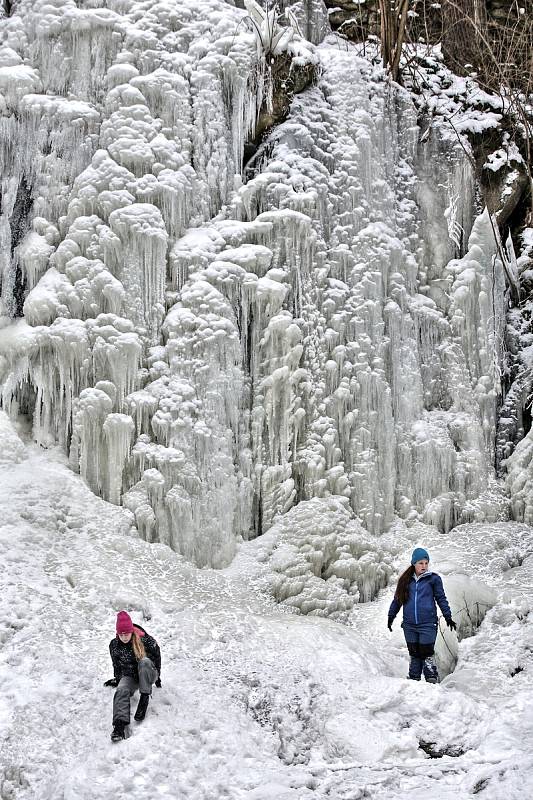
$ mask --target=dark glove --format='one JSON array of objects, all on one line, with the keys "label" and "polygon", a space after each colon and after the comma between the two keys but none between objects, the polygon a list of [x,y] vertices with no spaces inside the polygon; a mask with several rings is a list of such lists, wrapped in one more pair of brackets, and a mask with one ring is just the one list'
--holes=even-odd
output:
[{"label": "dark glove", "polygon": [[387,626],[389,630],[389,631],[393,632],[392,631],[393,618],[389,617],[388,620]]},{"label": "dark glove", "polygon": [[119,682],[119,680],[118,679],[114,677],[104,682],[104,686],[109,687],[117,687]]},{"label": "dark glove", "polygon": [[456,624],[451,617],[445,619],[447,625],[450,629],[455,631],[457,629],[457,625]]},{"label": "dark glove", "polygon": [[155,681],[155,686],[158,688],[162,688],[162,685],[160,677]]}]

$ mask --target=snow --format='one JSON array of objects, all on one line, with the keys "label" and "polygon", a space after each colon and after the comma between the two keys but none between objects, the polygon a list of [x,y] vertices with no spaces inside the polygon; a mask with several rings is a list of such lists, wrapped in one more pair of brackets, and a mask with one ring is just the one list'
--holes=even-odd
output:
[{"label": "snow", "polygon": [[496,172],[505,166],[509,166],[511,162],[522,163],[523,159],[515,142],[513,141],[509,141],[509,134],[504,134],[503,138],[504,146],[501,148],[489,154],[483,168]]},{"label": "snow", "polygon": [[[531,793],[531,592],[533,499],[530,433],[507,460],[509,499],[493,464],[513,443],[496,441],[507,294],[504,271],[527,276],[531,234],[524,235],[524,252],[501,263],[491,217],[476,206],[476,182],[465,137],[500,125],[504,102],[444,70],[438,52],[427,52],[420,67],[430,95],[416,107],[409,92],[384,80],[384,71],[330,34],[321,2],[291,4],[288,27],[251,0],[244,10],[221,0],[89,0],[19,0],[0,26],[0,75],[2,207],[0,218],[0,488],[2,569],[0,599],[0,796],[14,800],[140,796],[274,800],[446,797],[521,798]],[[438,687],[406,682],[406,650],[398,623],[391,638],[384,623],[395,580],[420,542],[429,548],[449,594],[460,640],[441,625],[436,652],[443,681]],[[146,722],[117,748],[109,743],[111,693],[103,690],[115,612],[125,607],[161,641],[164,656],[163,689],[155,694]],[[254,143],[258,113],[274,108],[271,59],[288,61],[287,85],[301,66],[315,73],[312,85],[293,99],[287,117]],[[488,155],[486,169],[514,171],[520,160],[510,146]],[[527,392],[532,350],[524,348],[515,399]],[[510,414],[508,430],[524,434],[524,420]],[[420,110],[429,127],[420,136]]]},{"label": "snow", "polygon": [[[396,573],[404,568],[413,546],[422,542],[430,551],[433,567],[442,575],[456,620],[465,624],[464,605],[491,605],[475,634],[459,641],[446,630],[443,636],[459,657],[454,669],[438,686],[406,680],[406,649],[398,623],[390,637],[385,624],[395,576],[374,602],[357,603],[346,623],[289,613],[270,596],[271,571],[266,558],[274,533],[240,545],[231,567],[221,571],[194,568],[167,545],[146,543],[132,526],[132,513],[95,497],[84,482],[70,470],[58,449],[44,450],[28,442],[26,430],[17,431],[3,414],[0,502],[3,509],[0,620],[0,730],[2,757],[0,781],[4,795],[17,799],[145,797],[206,799],[227,796],[249,800],[371,797],[377,800],[401,800],[422,795],[465,800],[475,792],[495,800],[518,800],[532,792],[531,593],[533,562],[533,528],[515,523],[464,525],[444,536],[428,526],[398,527],[380,543]],[[146,719],[124,743],[110,743],[112,691],[102,687],[111,667],[107,646],[113,634],[116,611],[124,608],[157,638],[162,648],[162,690],[155,689]],[[439,636],[437,652],[442,674],[446,674],[445,647]]]}]

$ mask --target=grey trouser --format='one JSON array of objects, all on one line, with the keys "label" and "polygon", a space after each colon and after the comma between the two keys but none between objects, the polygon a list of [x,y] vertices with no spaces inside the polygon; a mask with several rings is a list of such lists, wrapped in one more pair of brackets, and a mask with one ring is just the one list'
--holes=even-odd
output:
[{"label": "grey trouser", "polygon": [[158,679],[158,673],[150,659],[146,657],[138,661],[138,672],[139,678],[138,682],[134,677],[129,676],[125,676],[120,679],[118,686],[113,699],[113,724],[120,721],[129,724],[130,718],[130,698],[138,688],[142,694],[151,694],[152,688],[152,684]]}]

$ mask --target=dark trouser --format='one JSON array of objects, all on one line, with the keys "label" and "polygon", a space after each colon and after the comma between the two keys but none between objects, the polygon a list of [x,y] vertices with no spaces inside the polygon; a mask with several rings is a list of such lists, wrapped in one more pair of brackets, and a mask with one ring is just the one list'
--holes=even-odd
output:
[{"label": "dark trouser", "polygon": [[113,699],[113,725],[117,722],[122,722],[129,725],[130,717],[130,698],[138,688],[142,694],[151,694],[152,689],[152,685],[157,679],[158,673],[150,659],[146,657],[138,661],[138,671],[139,679],[129,676],[125,676],[120,679],[118,686]]},{"label": "dark trouser", "polygon": [[432,623],[413,625],[404,622],[402,626],[408,649],[410,656],[410,661],[408,677],[414,680],[421,680],[422,671],[426,681],[432,683],[437,683],[439,680],[438,670],[434,659],[434,648],[437,632],[437,623]]}]

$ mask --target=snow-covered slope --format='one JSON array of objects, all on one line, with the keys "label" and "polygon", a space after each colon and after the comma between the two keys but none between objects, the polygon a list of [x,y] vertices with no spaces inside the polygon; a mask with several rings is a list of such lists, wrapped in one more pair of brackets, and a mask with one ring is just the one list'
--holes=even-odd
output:
[{"label": "snow-covered slope", "polygon": [[[228,570],[195,569],[166,545],[145,543],[131,526],[132,514],[95,497],[59,454],[23,444],[2,415],[3,449],[0,477],[2,571],[0,575],[0,794],[11,800],[166,798],[261,800],[349,799],[398,800],[420,796],[460,800],[476,795],[494,800],[519,800],[533,792],[531,658],[533,647],[530,618],[533,529],[508,522],[481,529],[466,525],[444,538],[428,527],[418,531],[434,555],[459,621],[465,597],[472,606],[484,583],[492,583],[493,605],[475,636],[460,642],[458,668],[438,686],[405,680],[407,659],[399,628],[390,639],[385,623],[391,588],[376,602],[357,605],[349,625],[291,614],[273,603],[265,589],[270,577],[263,559],[261,539],[240,545],[236,559]],[[163,651],[162,688],[155,691],[146,719],[123,744],[110,743],[112,691],[101,684],[111,674],[107,645],[113,634],[115,611],[123,606],[159,640]],[[416,534],[398,531],[396,539],[409,551]]]}]

